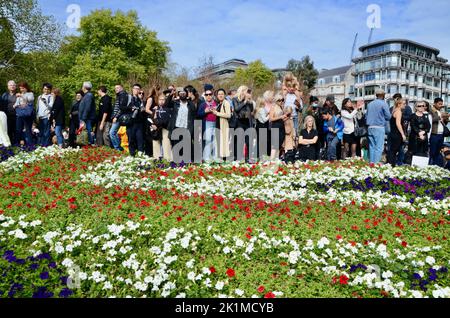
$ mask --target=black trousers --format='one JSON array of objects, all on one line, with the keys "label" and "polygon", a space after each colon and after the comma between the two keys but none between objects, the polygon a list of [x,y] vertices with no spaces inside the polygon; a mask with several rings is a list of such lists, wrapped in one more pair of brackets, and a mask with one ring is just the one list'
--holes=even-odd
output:
[{"label": "black trousers", "polygon": [[399,152],[401,148],[403,141],[402,136],[398,134],[389,134],[389,142],[390,140],[389,146],[390,144],[389,149],[387,153],[387,162],[393,166],[395,166],[397,162],[397,155]]}]

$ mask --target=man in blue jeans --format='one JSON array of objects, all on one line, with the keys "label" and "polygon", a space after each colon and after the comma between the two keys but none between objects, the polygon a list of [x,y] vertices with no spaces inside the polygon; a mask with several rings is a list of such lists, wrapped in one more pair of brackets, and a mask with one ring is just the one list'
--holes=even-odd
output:
[{"label": "man in blue jeans", "polygon": [[368,128],[369,150],[369,155],[370,163],[379,163],[381,160],[384,147],[386,128],[386,124],[391,119],[391,115],[388,104],[385,101],[385,92],[381,89],[377,89],[376,94],[376,100],[375,100],[368,104],[366,116],[366,121]]},{"label": "man in blue jeans", "polygon": [[124,150],[121,146],[121,142],[117,132],[120,128],[120,124],[118,120],[122,113],[120,108],[126,108],[130,101],[128,94],[124,89],[121,84],[115,85],[116,98],[112,114],[112,125],[109,133],[111,142],[111,146],[116,150],[122,151]]},{"label": "man in blue jeans", "polygon": [[337,160],[337,148],[343,138],[343,133],[344,125],[342,119],[332,114],[331,109],[325,109],[322,113],[322,117],[324,121],[324,125],[323,130],[325,134],[326,138],[327,148],[327,160],[332,161]]},{"label": "man in blue jeans", "polygon": [[85,94],[80,103],[79,108],[79,114],[80,122],[84,123],[86,131],[87,129],[89,143],[91,146],[95,146],[94,138],[92,134],[93,123],[96,121],[96,109],[95,100],[94,96],[91,91],[92,89],[92,84],[89,82],[84,82],[82,89]]}]

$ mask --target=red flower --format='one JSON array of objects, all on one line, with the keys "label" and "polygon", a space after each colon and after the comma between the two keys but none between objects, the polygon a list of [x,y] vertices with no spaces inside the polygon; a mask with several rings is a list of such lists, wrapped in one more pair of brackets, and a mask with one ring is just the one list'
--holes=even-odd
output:
[{"label": "red flower", "polygon": [[76,200],[76,198],[72,197],[68,199],[69,204],[70,203],[74,203]]},{"label": "red flower", "polygon": [[267,293],[264,297],[265,298],[275,298],[275,294],[274,294],[271,292]]},{"label": "red flower", "polygon": [[234,270],[229,268],[226,272],[227,276],[231,278],[235,276],[235,272]]},{"label": "red flower", "polygon": [[348,283],[349,278],[345,275],[341,275],[340,277],[340,281],[339,281],[341,285],[347,285]]},{"label": "red flower", "polygon": [[407,247],[408,244],[406,243],[408,242],[402,241],[402,243],[401,243],[403,247]]},{"label": "red flower", "polygon": [[180,222],[182,221],[182,218],[181,217],[177,217],[177,221]]},{"label": "red flower", "polygon": [[247,233],[246,236],[249,240],[250,239],[253,237],[251,235]]},{"label": "red flower", "polygon": [[337,239],[339,240],[343,238],[342,237],[341,235],[337,235],[336,238]]},{"label": "red flower", "polygon": [[259,286],[257,290],[259,293],[263,293],[265,291],[265,287],[261,285],[262,286]]},{"label": "red flower", "polygon": [[144,221],[146,218],[146,216],[145,215],[141,215],[140,220]]},{"label": "red flower", "polygon": [[252,231],[251,227],[248,227],[246,230],[247,232],[252,233]]}]

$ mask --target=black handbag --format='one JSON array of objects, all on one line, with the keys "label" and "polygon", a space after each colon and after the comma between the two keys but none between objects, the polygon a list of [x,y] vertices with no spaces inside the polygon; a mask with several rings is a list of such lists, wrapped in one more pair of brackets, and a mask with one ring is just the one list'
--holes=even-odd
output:
[{"label": "black handbag", "polygon": [[366,125],[361,125],[359,120],[355,120],[355,129],[354,133],[356,137],[364,137],[368,135],[368,130]]},{"label": "black handbag", "polygon": [[442,122],[441,122],[444,128],[444,132],[443,133],[444,137],[450,137],[450,129],[446,126],[448,125],[446,125]]},{"label": "black handbag", "polygon": [[125,126],[130,125],[133,119],[132,117],[132,113],[124,113],[126,114],[122,114],[119,118],[118,116],[118,121],[120,125],[121,126]]}]

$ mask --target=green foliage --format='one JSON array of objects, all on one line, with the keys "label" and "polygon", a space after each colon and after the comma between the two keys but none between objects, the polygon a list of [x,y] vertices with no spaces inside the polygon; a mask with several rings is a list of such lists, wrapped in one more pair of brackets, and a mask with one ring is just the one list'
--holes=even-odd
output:
[{"label": "green foliage", "polygon": [[286,68],[296,76],[300,82],[305,84],[308,90],[310,90],[314,87],[318,77],[318,72],[314,66],[314,62],[310,59],[309,55],[305,55],[301,60],[297,60],[293,59],[289,60]]},{"label": "green foliage", "polygon": [[[13,62],[17,54],[33,51],[56,51],[60,44],[61,39],[60,34],[61,29],[59,24],[55,21],[53,17],[43,15],[38,5],[36,0],[0,0],[0,15],[3,21],[0,21],[1,29],[0,35],[2,42],[0,49],[0,63],[4,65],[4,69],[12,68],[15,66]],[[2,41],[6,39],[6,43]]]},{"label": "green foliage", "polygon": [[237,69],[233,81],[236,86],[242,85],[246,85],[253,88],[258,89],[265,87],[269,85],[273,84],[275,77],[271,70],[263,64],[261,60],[257,60],[250,63],[247,69],[243,69],[241,68]]},{"label": "green foliage", "polygon": [[80,88],[83,81],[90,80],[95,86],[105,85],[110,88],[119,82],[132,84],[131,79],[145,83],[151,75],[160,73],[166,66],[169,49],[166,42],[158,40],[155,33],[146,29],[140,22],[135,11],[125,13],[118,11],[113,14],[111,10],[96,10],[81,19],[80,36],[71,36],[66,38],[61,50],[60,60],[68,67],[68,76],[62,76],[60,80],[61,85],[65,91],[72,92]]}]

